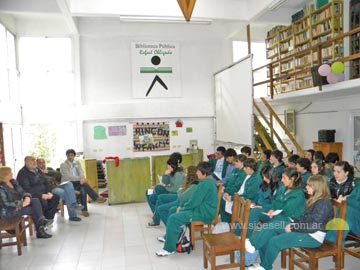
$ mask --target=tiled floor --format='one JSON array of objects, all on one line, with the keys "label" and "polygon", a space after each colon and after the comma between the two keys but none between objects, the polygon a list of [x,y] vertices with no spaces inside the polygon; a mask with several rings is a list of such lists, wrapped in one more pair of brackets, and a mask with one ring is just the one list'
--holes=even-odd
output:
[{"label": "tiled floor", "polygon": [[[53,269],[58,270],[96,270],[100,269],[109,270],[136,270],[169,270],[183,270],[203,269],[202,262],[202,245],[198,243],[195,250],[189,254],[176,254],[169,257],[156,257],[154,252],[161,249],[163,244],[157,241],[156,237],[164,234],[165,230],[163,226],[155,228],[146,228],[145,224],[151,217],[149,207],[145,203],[114,205],[110,206],[97,204],[90,204],[90,210],[91,216],[79,222],[70,222],[58,215],[53,227],[48,230],[53,234],[53,238],[47,240],[37,239],[33,236],[28,238],[28,246],[23,247],[23,256],[17,256],[16,247],[4,247],[0,252],[0,270],[26,269],[47,270]],[[360,270],[360,260],[346,256],[346,270]],[[334,268],[331,258],[320,262],[321,269],[330,269]],[[280,269],[278,259],[274,265],[274,269]]]}]

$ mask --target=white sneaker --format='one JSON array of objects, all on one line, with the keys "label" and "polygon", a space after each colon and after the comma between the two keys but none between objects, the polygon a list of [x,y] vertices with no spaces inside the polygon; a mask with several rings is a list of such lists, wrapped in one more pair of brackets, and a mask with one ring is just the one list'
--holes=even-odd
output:
[{"label": "white sneaker", "polygon": [[255,251],[255,247],[253,246],[248,238],[246,238],[245,241],[245,247],[246,251],[250,253],[254,253]]},{"label": "white sneaker", "polygon": [[162,236],[158,236],[160,237],[157,237],[157,240],[160,242],[165,243],[166,239]]},{"label": "white sneaker", "polygon": [[265,270],[263,267],[257,264],[254,264],[254,265],[247,268],[247,270]]},{"label": "white sneaker", "polygon": [[168,256],[174,254],[175,254],[175,250],[174,252],[169,252],[163,249],[163,250],[156,252],[154,253],[158,256],[163,257]]}]

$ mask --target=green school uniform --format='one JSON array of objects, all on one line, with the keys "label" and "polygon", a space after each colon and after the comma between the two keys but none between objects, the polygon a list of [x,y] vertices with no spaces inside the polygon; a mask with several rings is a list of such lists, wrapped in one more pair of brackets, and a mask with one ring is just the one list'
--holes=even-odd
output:
[{"label": "green school uniform", "polygon": [[262,182],[262,179],[258,171],[252,174],[250,178],[246,181],[245,186],[244,193],[240,196],[243,197],[245,199],[254,200],[256,197],[260,189],[260,186]]},{"label": "green school uniform", "polygon": [[232,195],[237,192],[240,188],[242,183],[246,176],[246,175],[243,169],[235,169],[233,173],[229,179],[226,187],[225,188],[224,193],[228,193],[228,194]]},{"label": "green school uniform", "polygon": [[300,189],[294,189],[287,193],[286,194],[287,189],[288,188],[284,186],[280,186],[279,193],[276,197],[271,206],[271,209],[274,210],[282,209],[281,215],[288,218],[295,219],[299,217],[304,213],[305,209],[305,203],[306,201],[303,190],[299,188]]},{"label": "green school uniform", "polygon": [[179,205],[182,206],[188,201],[196,190],[198,185],[197,184],[193,184],[188,187],[185,192],[183,192],[180,190],[178,190],[178,197]]},{"label": "green school uniform", "polygon": [[268,159],[266,162],[262,162],[260,159],[257,163],[257,171],[261,173],[261,171],[264,167],[271,166],[273,165],[271,163]]},{"label": "green school uniform", "polygon": [[302,189],[306,189],[305,188],[307,184],[308,179],[311,175],[311,173],[307,171],[305,173],[301,174],[302,180]]},{"label": "green school uniform", "polygon": [[209,225],[215,218],[217,210],[218,194],[217,188],[213,181],[209,177],[199,182],[196,190],[188,201],[185,203],[180,212],[172,214],[168,219],[166,230],[166,239],[164,249],[170,252],[174,252],[176,249],[176,243],[181,232],[181,227],[182,225],[191,223],[193,221],[201,221]]},{"label": "green school uniform", "polygon": [[164,175],[163,174],[161,182],[165,184],[166,191],[174,193],[183,185],[185,178],[185,174],[182,172],[176,172],[173,176],[169,175]]},{"label": "green school uniform", "polygon": [[[222,168],[222,173],[221,175],[223,179],[226,176],[227,168],[229,164],[225,159],[224,157],[223,170]],[[213,158],[209,160],[210,165],[211,163],[212,171],[214,172],[217,162],[217,159],[215,158]]]}]

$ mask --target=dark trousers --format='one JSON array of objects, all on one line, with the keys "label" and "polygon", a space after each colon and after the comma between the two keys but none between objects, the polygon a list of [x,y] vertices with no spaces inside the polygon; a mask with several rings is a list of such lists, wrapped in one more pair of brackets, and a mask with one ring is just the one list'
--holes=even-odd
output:
[{"label": "dark trousers", "polygon": [[73,185],[75,190],[80,191],[80,200],[81,204],[83,207],[82,211],[86,211],[88,210],[87,205],[87,194],[93,201],[97,201],[99,197],[99,196],[87,183],[81,184],[80,181],[72,181]]},{"label": "dark trousers", "polygon": [[20,215],[26,215],[31,216],[34,222],[36,230],[38,230],[38,229],[40,225],[39,224],[40,220],[44,218],[42,207],[42,206],[39,199],[37,198],[32,198],[29,206],[21,208],[19,211]]},{"label": "dark trousers", "polygon": [[53,195],[52,199],[49,200],[39,199],[41,204],[44,215],[46,219],[54,219],[54,217],[57,211],[57,209],[59,202],[60,197],[58,195],[54,194]]}]

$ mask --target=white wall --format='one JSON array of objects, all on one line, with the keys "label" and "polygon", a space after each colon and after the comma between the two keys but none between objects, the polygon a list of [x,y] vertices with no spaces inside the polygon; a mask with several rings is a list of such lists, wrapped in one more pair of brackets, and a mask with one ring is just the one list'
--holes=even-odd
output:
[{"label": "white wall", "polygon": [[[278,113],[282,120],[284,120],[284,110],[288,109],[296,111],[296,138],[300,145],[305,149],[313,148],[313,142],[318,140],[318,130],[325,129],[336,129],[335,142],[343,142],[343,159],[353,163],[353,130],[352,115],[355,113],[360,111],[360,95],[353,95],[353,96],[329,99],[325,100],[315,100],[312,102],[304,102],[296,103],[296,101],[287,101],[282,104],[273,105],[274,110]],[[284,134],[279,134],[281,138],[285,138]],[[294,149],[296,153],[295,147],[291,146],[290,149]],[[280,130],[278,127],[276,130]]]},{"label": "white wall", "polygon": [[[83,126],[84,136],[84,153],[86,157],[102,158],[106,156],[119,155],[123,157],[141,156],[143,153],[135,154],[128,148],[132,146],[132,132],[125,138],[110,139],[103,141],[94,141],[92,137],[93,126],[100,124],[105,125],[110,124],[129,123],[139,121],[164,121],[169,120],[173,124],[177,119],[181,119],[192,127],[194,131],[192,135],[179,133],[178,137],[171,138],[171,151],[177,151],[184,152],[189,145],[189,139],[198,139],[200,148],[204,149],[206,154],[214,151],[214,128],[213,124],[214,110],[214,89],[213,74],[217,71],[231,63],[232,48],[221,26],[216,25],[160,24],[153,24],[125,23],[113,18],[103,19],[99,18],[79,18],[82,104],[80,111],[81,117],[85,122]],[[134,41],[158,41],[177,42],[180,47],[180,65],[182,94],[181,98],[136,99],[132,98],[130,44]]]}]

